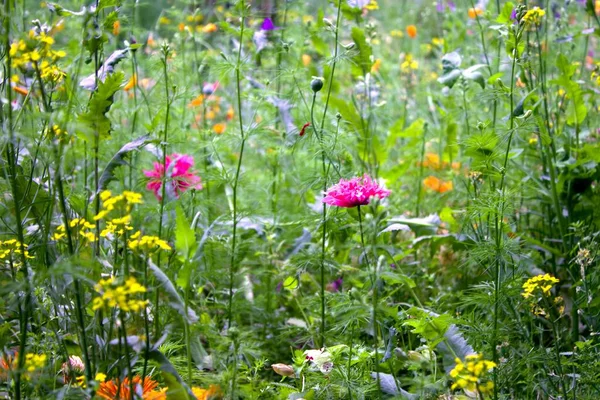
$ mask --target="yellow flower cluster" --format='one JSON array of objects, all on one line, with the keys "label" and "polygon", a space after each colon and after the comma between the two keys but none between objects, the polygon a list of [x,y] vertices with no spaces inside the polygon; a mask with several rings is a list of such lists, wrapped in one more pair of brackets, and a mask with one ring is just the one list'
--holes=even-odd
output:
[{"label": "yellow flower cluster", "polygon": [[529,279],[524,283],[522,287],[523,289],[522,296],[527,299],[533,296],[536,291],[542,292],[540,293],[545,296],[550,294],[550,291],[555,284],[559,282],[559,279],[556,278],[549,274],[544,274],[533,277]]},{"label": "yellow flower cluster", "polygon": [[39,70],[41,78],[47,81],[58,82],[62,80],[66,74],[56,66],[56,62],[67,55],[64,51],[56,51],[51,48],[54,43],[54,39],[43,31],[38,33],[34,30],[30,30],[27,38],[12,43],[9,51],[12,62],[12,67],[24,70],[29,69],[32,64],[36,70]]},{"label": "yellow flower cluster", "polygon": [[135,299],[135,294],[146,293],[146,288],[137,282],[137,280],[133,277],[128,278],[122,285],[118,285],[114,277],[100,280],[95,286],[95,290],[101,295],[94,299],[92,309],[97,310],[107,308],[117,307],[126,312],[131,311],[136,312],[142,309],[148,304],[148,300],[141,300]]},{"label": "yellow flower cluster", "polygon": [[[26,356],[24,366],[25,370],[29,373],[32,373],[37,370],[41,369],[45,366],[47,357],[45,354],[41,354],[27,353]],[[18,365],[18,355],[14,365]]]},{"label": "yellow flower cluster", "polygon": [[418,68],[418,63],[413,57],[410,53],[406,55],[404,60],[401,64],[401,68],[403,72],[408,72],[411,70],[417,70]]},{"label": "yellow flower cluster", "polygon": [[105,229],[101,230],[100,237],[106,237],[110,234],[123,235],[125,231],[129,231],[133,229],[130,225],[131,221],[131,217],[130,213],[134,205],[143,203],[142,194],[130,191],[125,191],[121,194],[117,195],[113,195],[111,191],[107,190],[103,190],[99,195],[102,202],[103,209],[93,218],[95,222],[105,218],[113,211],[116,210],[120,211],[121,216],[107,221]]},{"label": "yellow flower cluster", "polygon": [[[75,218],[69,222],[69,227],[73,229],[78,229],[78,233],[80,237],[85,239],[91,242],[96,241],[96,236],[91,230],[95,228],[95,225],[89,222],[84,218]],[[55,232],[51,237],[51,239],[56,241],[60,240],[66,236],[66,228],[64,224],[58,226]]]},{"label": "yellow flower cluster", "polygon": [[128,246],[131,250],[147,251],[149,252],[160,249],[169,251],[171,248],[169,244],[165,241],[155,236],[141,236],[141,232],[139,231],[131,236],[131,240],[129,241]]},{"label": "yellow flower cluster", "polygon": [[110,190],[105,190],[100,193],[100,198],[103,204],[103,210],[99,214],[94,217],[94,220],[98,220],[104,218],[109,212],[119,208],[124,210],[127,214],[130,213],[134,205],[143,203],[142,194],[130,191],[125,191],[119,195],[113,196]]},{"label": "yellow flower cluster", "polygon": [[23,248],[25,258],[31,259],[35,257],[30,255],[27,249],[29,245],[25,244],[21,245],[21,242],[15,239],[11,239],[4,241],[0,241],[0,260],[5,259],[12,260],[11,254],[15,254],[20,255],[21,253],[21,248]]},{"label": "yellow flower cluster", "polygon": [[497,366],[493,361],[484,360],[482,355],[478,354],[470,354],[472,355],[467,355],[464,362],[458,358],[455,359],[456,365],[450,372],[449,375],[456,381],[451,387],[452,390],[459,389],[465,389],[474,392],[479,392],[483,394],[491,392],[493,390],[494,386],[493,382],[485,379],[485,375],[490,370]]},{"label": "yellow flower cluster", "polygon": [[125,231],[129,231],[134,229],[130,226],[131,218],[130,214],[120,218],[116,218],[109,221],[108,220],[106,226],[99,235],[102,237],[106,237],[110,234],[123,235]]},{"label": "yellow flower cluster", "polygon": [[526,12],[522,19],[523,22],[528,24],[532,24],[539,25],[541,22],[542,18],[545,14],[545,10],[538,8],[540,7],[534,7]]}]

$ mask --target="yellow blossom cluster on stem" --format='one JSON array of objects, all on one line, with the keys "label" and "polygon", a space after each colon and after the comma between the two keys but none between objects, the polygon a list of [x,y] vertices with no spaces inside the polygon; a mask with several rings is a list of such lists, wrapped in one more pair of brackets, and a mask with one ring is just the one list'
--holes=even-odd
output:
[{"label": "yellow blossom cluster on stem", "polygon": [[20,260],[22,250],[23,251],[25,258],[31,259],[35,257],[30,255],[27,249],[29,245],[25,244],[21,244],[21,242],[15,239],[11,239],[4,241],[0,241],[0,260],[12,261],[14,266],[18,265],[17,256]]},{"label": "yellow blossom cluster on stem", "polygon": [[[102,202],[102,209],[93,219],[97,221],[107,219],[105,228],[100,233],[100,237],[107,237],[109,234],[121,236],[127,231],[134,230],[130,225],[131,221],[131,212],[134,205],[143,203],[142,196],[140,193],[129,191],[123,191],[123,193],[118,195],[114,195],[108,190],[104,190],[99,195]],[[110,219],[106,218],[113,212],[118,212],[120,216]]]},{"label": "yellow blossom cluster on stem", "polygon": [[150,236],[144,235],[142,236],[140,231],[139,231],[132,235],[129,241],[128,246],[131,250],[143,252],[152,252],[160,249],[168,251],[171,250],[170,245],[165,241],[156,236]]},{"label": "yellow blossom cluster on stem", "polygon": [[23,71],[30,69],[38,71],[42,80],[54,82],[62,81],[66,74],[56,64],[57,61],[67,55],[63,50],[57,51],[53,50],[54,39],[41,29],[38,33],[33,29],[29,31],[27,38],[16,41],[11,44],[9,52],[11,57],[11,64],[13,68],[17,68]]},{"label": "yellow blossom cluster on stem", "polygon": [[522,286],[523,290],[522,295],[525,299],[531,298],[535,293],[541,293],[543,297],[550,295],[550,291],[556,283],[560,283],[559,279],[558,279],[549,274],[544,274],[533,277],[527,280]]},{"label": "yellow blossom cluster on stem", "polygon": [[524,16],[522,18],[522,22],[526,23],[527,24],[531,24],[540,25],[542,20],[542,18],[545,14],[545,10],[538,8],[540,7],[534,7],[526,12]]},{"label": "yellow blossom cluster on stem", "polygon": [[401,68],[403,72],[408,72],[412,70],[417,70],[418,68],[418,62],[413,58],[412,54],[408,53],[410,54],[406,54],[404,61],[401,64]]},{"label": "yellow blossom cluster on stem", "polygon": [[136,295],[142,293],[146,293],[146,288],[137,282],[137,280],[133,277],[128,278],[122,285],[119,285],[114,277],[101,280],[93,287],[100,296],[94,298],[92,309],[97,310],[107,308],[112,308],[116,307],[125,312],[137,312],[144,308],[149,301],[136,299]]},{"label": "yellow blossom cluster on stem", "polygon": [[455,359],[456,365],[450,372],[449,374],[455,381],[451,387],[452,390],[461,389],[465,389],[472,392],[478,392],[482,394],[485,394],[493,391],[494,385],[492,381],[486,379],[487,372],[496,367],[496,364],[492,361],[485,360],[481,354],[472,354],[466,356],[464,362],[458,358]]},{"label": "yellow blossom cluster on stem", "polygon": [[[72,232],[76,232],[80,238],[93,242],[97,240],[96,235],[92,231],[95,227],[95,225],[91,223],[84,218],[74,218],[69,222],[69,226],[72,230]],[[58,226],[55,232],[51,237],[52,240],[58,241],[66,237],[66,228],[64,224]]]}]

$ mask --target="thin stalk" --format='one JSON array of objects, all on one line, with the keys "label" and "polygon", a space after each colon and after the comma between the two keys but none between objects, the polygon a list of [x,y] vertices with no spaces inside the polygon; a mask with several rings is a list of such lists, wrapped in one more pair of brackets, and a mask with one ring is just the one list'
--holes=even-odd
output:
[{"label": "thin stalk", "polygon": [[[233,183],[233,206],[232,221],[233,225],[229,277],[228,308],[228,326],[228,330],[232,324],[233,311],[232,307],[233,303],[233,290],[235,273],[237,272],[236,263],[237,228],[238,220],[238,206],[237,202],[239,181],[246,139],[243,123],[241,92],[241,62],[244,30],[245,26],[246,7],[245,0],[241,0],[242,12],[240,27],[240,40],[237,57],[236,68],[236,88],[239,126],[241,142],[240,145],[240,152]],[[234,398],[236,383],[235,373],[238,371],[236,366],[234,372],[234,376],[232,382],[232,398]],[[237,358],[235,362],[237,366]]]},{"label": "thin stalk", "polygon": [[357,208],[358,212],[359,225],[361,242],[366,265],[367,265],[367,269],[370,273],[370,278],[373,290],[372,301],[372,325],[374,341],[375,359],[374,357],[375,366],[375,370],[377,377],[377,381],[378,397],[381,398],[382,396],[379,369],[378,335],[377,312],[378,295],[377,286],[377,268],[375,264],[371,270],[371,265],[369,259],[367,250],[365,246],[361,207],[360,204]]},{"label": "thin stalk", "polygon": [[[169,89],[168,62],[168,57],[170,53],[170,49],[167,46],[163,48],[163,56],[162,60],[163,66],[163,74],[165,82],[166,110],[165,120],[163,128],[162,153],[163,158],[162,161],[163,169],[161,189],[160,210],[159,214],[158,237],[162,239],[162,234],[164,211],[166,192],[166,183],[167,167],[166,162],[168,143],[168,135],[170,114],[171,102]],[[160,289],[156,286],[155,293],[155,334],[158,338],[160,332],[159,305]],[[161,252],[159,252],[157,256],[157,266],[160,270],[161,264]]]},{"label": "thin stalk", "polygon": [[[327,208],[325,203],[322,203],[322,210],[321,224],[322,228],[321,247],[320,272],[320,310],[321,316],[318,347],[325,347],[325,331],[326,327],[325,318],[325,311],[326,307],[325,302],[325,266],[326,246],[327,224]],[[318,133],[314,123],[314,108],[316,101],[317,92],[313,92],[311,107],[310,111],[311,119],[311,124],[321,146],[321,158],[323,187],[323,193],[327,190],[328,179],[327,178],[327,171],[324,146],[322,136]]]},{"label": "thin stalk", "polygon": [[[505,204],[505,179],[511,145],[514,132],[514,98],[515,72],[517,60],[519,56],[518,51],[518,45],[522,31],[519,28],[515,33],[515,48],[512,55],[511,78],[509,98],[510,103],[509,132],[509,136],[502,169],[499,190],[501,194],[501,203],[498,211],[495,216],[496,254],[494,265],[495,269],[494,302],[494,315],[492,348],[493,360],[498,365],[497,337],[498,333],[499,295],[501,280],[501,272],[503,264],[501,257],[502,233],[500,226],[503,217]],[[497,371],[494,369],[493,377],[494,383],[494,400],[498,399]]]},{"label": "thin stalk", "polygon": [[[14,207],[17,237],[20,243],[20,249],[22,268],[25,284],[25,296],[23,304],[23,311],[19,303],[20,316],[20,334],[19,353],[17,369],[15,373],[15,399],[21,400],[21,372],[24,366],[27,335],[27,326],[29,318],[29,311],[30,295],[27,260],[25,256],[24,241],[24,237],[22,229],[22,221],[16,180],[17,168],[16,170],[17,160],[15,145],[14,147],[15,139],[13,128],[12,101],[12,91],[11,84],[6,84],[8,104],[7,108],[8,120],[8,144],[6,147],[6,157],[9,170],[9,178]],[[5,6],[4,29],[6,33],[5,52],[7,59],[6,66],[8,78],[12,75],[11,66],[11,56],[8,50],[10,47],[10,8],[11,1],[5,0]]]}]

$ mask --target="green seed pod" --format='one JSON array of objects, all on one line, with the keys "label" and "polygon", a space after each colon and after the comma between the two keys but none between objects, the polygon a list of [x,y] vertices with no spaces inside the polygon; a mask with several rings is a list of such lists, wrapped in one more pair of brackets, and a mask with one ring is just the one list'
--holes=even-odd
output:
[{"label": "green seed pod", "polygon": [[320,91],[323,87],[324,83],[324,79],[320,77],[314,77],[312,81],[311,82],[311,89],[316,93]]}]

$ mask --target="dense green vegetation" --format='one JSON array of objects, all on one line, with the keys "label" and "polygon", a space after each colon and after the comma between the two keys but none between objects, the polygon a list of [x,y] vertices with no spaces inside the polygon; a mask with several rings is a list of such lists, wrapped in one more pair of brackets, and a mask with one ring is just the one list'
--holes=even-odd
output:
[{"label": "dense green vegetation", "polygon": [[43,2],[5,0],[2,10],[0,148],[0,397],[15,399],[516,399],[600,399],[600,273],[598,269],[600,230],[599,54],[600,1],[431,1],[361,0],[183,1],[146,2],[114,0]]}]

